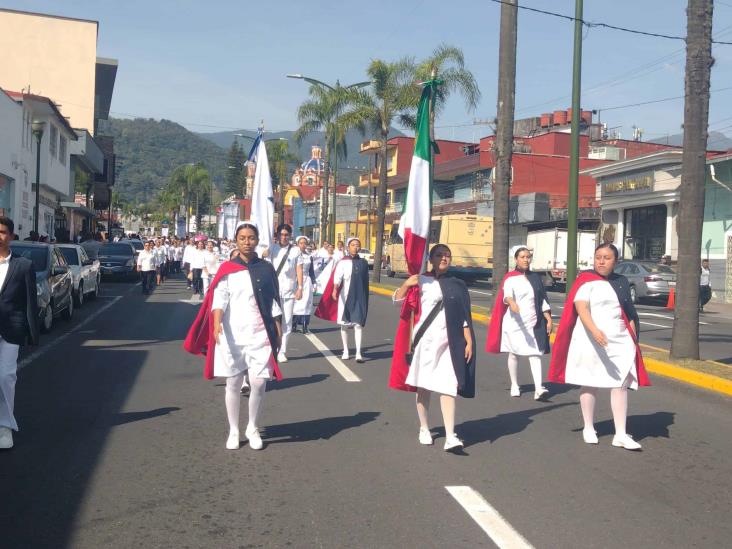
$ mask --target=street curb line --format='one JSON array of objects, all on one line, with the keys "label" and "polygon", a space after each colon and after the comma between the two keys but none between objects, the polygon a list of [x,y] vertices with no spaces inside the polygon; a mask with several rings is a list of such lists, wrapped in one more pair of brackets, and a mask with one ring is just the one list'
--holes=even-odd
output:
[{"label": "street curb line", "polygon": [[[651,358],[644,358],[644,362],[649,372],[673,379],[677,381],[712,391],[727,396],[732,396],[732,381],[710,374],[675,365]],[[391,297],[394,291],[370,283],[370,291],[376,294]],[[470,313],[474,321],[486,324],[490,321],[490,316],[485,314],[474,312]],[[641,343],[642,347],[649,347],[655,350],[666,352],[666,350]],[[550,340],[553,344],[555,334],[551,334]]]}]

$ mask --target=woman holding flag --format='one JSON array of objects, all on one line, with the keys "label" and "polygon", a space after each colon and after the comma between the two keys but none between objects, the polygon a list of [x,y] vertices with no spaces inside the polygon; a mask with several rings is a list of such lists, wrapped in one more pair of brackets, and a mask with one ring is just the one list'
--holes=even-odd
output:
[{"label": "woman holding flag", "polygon": [[604,242],[595,249],[593,270],[584,272],[577,278],[567,297],[555,340],[548,380],[559,383],[568,383],[581,386],[580,403],[584,423],[583,438],[586,444],[599,444],[594,425],[594,412],[598,388],[609,388],[615,431],[611,445],[631,450],[641,450],[641,445],[625,432],[628,401],[627,390],[650,385],[637,339],[639,319],[631,298],[628,280],[624,276],[613,273],[619,250],[612,244]]},{"label": "woman holding flag", "polygon": [[542,374],[541,355],[549,353],[549,335],[552,330],[552,321],[550,308],[541,276],[530,271],[531,253],[527,247],[518,247],[514,253],[516,264],[515,270],[508,272],[500,285],[492,314],[485,350],[490,353],[507,352],[509,377],[511,382],[510,395],[514,397],[520,397],[520,390],[517,378],[518,357],[528,357],[535,388],[534,399],[541,400],[548,394],[548,390],[543,386],[541,380]]},{"label": "woman holding flag", "polygon": [[361,350],[363,332],[368,312],[369,283],[368,276],[369,271],[367,261],[358,255],[361,245],[359,238],[351,237],[346,244],[347,255],[337,262],[326,287],[315,314],[320,318],[336,322],[340,325],[343,348],[342,359],[346,360],[350,358],[348,343],[348,328],[354,328],[356,350],[356,361],[363,364],[364,360]]},{"label": "woman holding flag", "polygon": [[[403,303],[400,322],[395,343],[390,386],[397,389],[417,392],[416,403],[420,427],[418,439],[420,444],[431,445],[433,440],[429,427],[428,415],[431,393],[439,393],[446,435],[444,447],[445,451],[455,451],[463,447],[463,443],[455,433],[455,395],[471,398],[475,395],[475,372],[474,335],[470,310],[470,298],[464,281],[446,275],[451,262],[451,252],[449,247],[443,244],[437,244],[430,250],[429,261],[432,268],[429,273],[412,275],[393,294],[394,303]],[[412,314],[414,314],[414,326],[410,344],[410,327]]]},{"label": "woman holding flag", "polygon": [[242,386],[247,372],[251,388],[249,402],[249,420],[245,435],[252,450],[262,449],[263,444],[259,431],[258,421],[267,383],[273,376],[280,380],[281,375],[275,358],[282,336],[278,281],[271,263],[258,258],[255,250],[259,240],[259,234],[257,226],[246,222],[240,224],[236,231],[236,242],[239,254],[220,266],[184,343],[185,350],[191,353],[206,356],[204,378],[226,377],[225,403],[230,430],[225,448],[234,450],[240,447],[239,416]]}]

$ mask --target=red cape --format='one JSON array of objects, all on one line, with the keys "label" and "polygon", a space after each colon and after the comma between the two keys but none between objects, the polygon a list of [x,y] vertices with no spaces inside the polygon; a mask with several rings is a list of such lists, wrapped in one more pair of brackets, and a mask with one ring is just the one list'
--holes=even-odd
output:
[{"label": "red cape", "polygon": [[[338,299],[333,300],[332,294],[334,283],[334,276],[336,268],[339,262],[343,260],[351,260],[351,255],[345,256],[334,264],[327,284],[322,294],[322,296],[314,314],[316,317],[333,322],[337,322],[338,304]],[[337,296],[340,296],[341,286],[337,290]]]},{"label": "red cape", "polygon": [[502,322],[508,306],[504,301],[504,285],[507,279],[524,274],[516,270],[512,270],[505,275],[500,285],[491,315],[489,328],[487,332],[486,345],[485,350],[489,353],[500,353],[502,329]]},{"label": "red cape", "polygon": [[[583,284],[591,281],[604,280],[600,275],[590,271],[579,274],[567,297],[554,343],[548,376],[548,381],[565,384],[566,363],[573,330],[579,317],[574,306],[574,300],[577,292]],[[637,339],[633,337],[636,349],[636,375],[640,386],[651,386],[650,380],[646,372],[642,354]],[[628,331],[633,334],[628,318],[621,307],[622,317]]]},{"label": "red cape", "polygon": [[[226,275],[247,270],[246,266],[230,261],[226,261],[219,268],[202,302],[198,313],[186,337],[183,346],[186,351],[192,354],[205,356],[204,379],[214,379],[214,356],[216,345],[215,338],[213,334],[213,319],[211,311],[214,290],[221,279]],[[272,356],[273,369],[276,379],[281,380],[282,376],[274,356]]]}]

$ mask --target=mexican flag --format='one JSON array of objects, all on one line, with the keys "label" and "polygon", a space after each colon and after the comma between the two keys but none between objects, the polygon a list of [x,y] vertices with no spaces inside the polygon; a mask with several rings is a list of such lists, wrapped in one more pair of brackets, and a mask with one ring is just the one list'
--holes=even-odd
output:
[{"label": "mexican flag", "polygon": [[432,86],[428,85],[423,88],[417,115],[417,126],[414,151],[411,166],[404,212],[401,218],[399,228],[399,234],[403,240],[406,259],[410,276],[422,272],[428,244],[432,201],[431,170],[432,152],[430,134],[430,104],[432,93]]}]

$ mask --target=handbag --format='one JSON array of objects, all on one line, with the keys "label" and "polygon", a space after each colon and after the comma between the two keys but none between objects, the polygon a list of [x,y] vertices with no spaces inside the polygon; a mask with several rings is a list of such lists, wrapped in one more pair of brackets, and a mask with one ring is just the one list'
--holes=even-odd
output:
[{"label": "handbag", "polygon": [[410,352],[406,353],[405,357],[407,364],[411,365],[413,357],[414,351],[427,330],[436,317],[442,310],[444,306],[444,301],[441,299],[433,308],[415,335],[411,345]]}]

